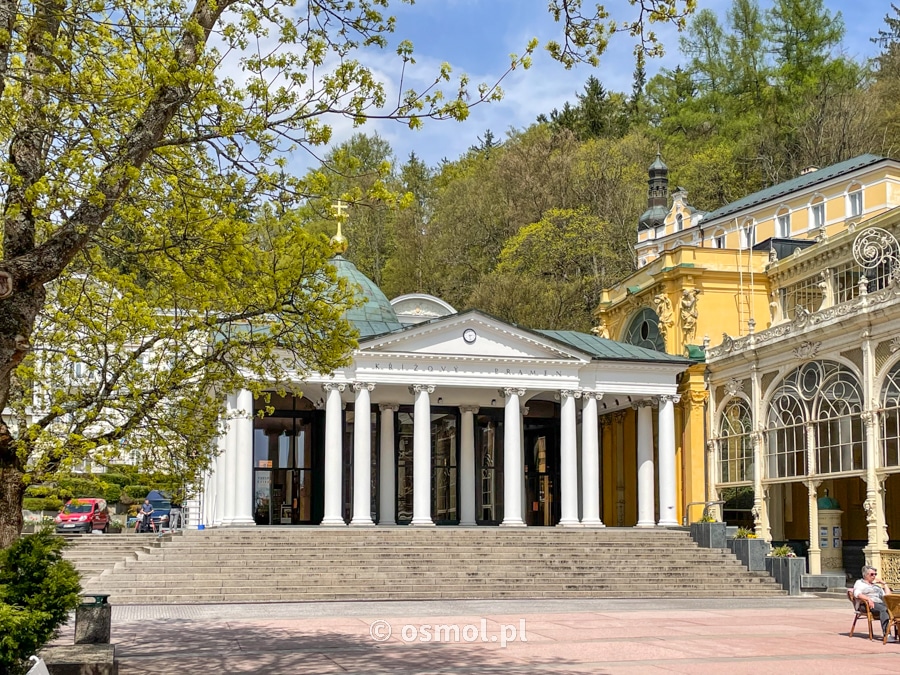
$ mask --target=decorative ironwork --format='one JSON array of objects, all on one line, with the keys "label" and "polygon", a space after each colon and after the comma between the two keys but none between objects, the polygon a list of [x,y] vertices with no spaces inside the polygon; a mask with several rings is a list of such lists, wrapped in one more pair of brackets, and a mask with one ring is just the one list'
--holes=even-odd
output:
[{"label": "decorative ironwork", "polygon": [[898,259],[897,251],[900,247],[894,235],[884,229],[876,227],[870,227],[860,233],[856,238],[853,245],[853,252],[854,258],[860,266],[866,269],[873,269],[887,261],[891,263],[892,276],[896,274],[900,265],[900,259]]},{"label": "decorative ironwork", "polygon": [[900,550],[880,550],[880,556],[881,560],[880,567],[880,577],[890,586],[895,586],[900,585]]}]

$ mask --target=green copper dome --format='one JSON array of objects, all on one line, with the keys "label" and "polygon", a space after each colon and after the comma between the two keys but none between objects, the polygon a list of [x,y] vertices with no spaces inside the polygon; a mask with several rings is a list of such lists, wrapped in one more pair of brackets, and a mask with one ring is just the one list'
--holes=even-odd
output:
[{"label": "green copper dome", "polygon": [[346,313],[345,317],[358,331],[362,339],[386,333],[403,328],[392,306],[384,294],[375,283],[358,270],[354,264],[340,255],[336,255],[329,261],[336,269],[338,276],[347,280],[348,284],[355,290],[357,297],[366,300],[362,306],[351,309]]}]

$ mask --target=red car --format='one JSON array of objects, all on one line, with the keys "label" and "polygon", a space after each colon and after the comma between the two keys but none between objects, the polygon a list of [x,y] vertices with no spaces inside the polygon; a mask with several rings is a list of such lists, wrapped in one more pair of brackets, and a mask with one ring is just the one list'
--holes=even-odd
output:
[{"label": "red car", "polygon": [[109,513],[106,501],[98,498],[81,498],[70,500],[56,517],[56,533],[74,533],[78,532],[89,533],[95,529],[105,533],[108,529],[109,521]]}]

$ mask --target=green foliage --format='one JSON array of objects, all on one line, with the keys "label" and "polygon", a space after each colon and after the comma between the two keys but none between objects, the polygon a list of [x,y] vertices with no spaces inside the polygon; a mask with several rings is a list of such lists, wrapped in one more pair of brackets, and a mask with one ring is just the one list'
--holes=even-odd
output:
[{"label": "green foliage", "polygon": [[15,672],[27,657],[34,653],[55,636],[58,629],[67,621],[68,615],[79,603],[80,585],[78,575],[71,563],[62,559],[61,552],[66,543],[46,529],[38,533],[21,537],[0,553],[0,672]]},{"label": "green foliage", "polygon": [[797,557],[795,552],[791,546],[785,544],[773,548],[769,554],[770,557],[785,557],[792,558]]},{"label": "green foliage", "polygon": [[50,511],[57,512],[62,509],[66,501],[58,497],[45,497],[41,498],[27,497],[23,501],[23,509],[37,512],[40,511]]},{"label": "green foliage", "polygon": [[145,498],[152,488],[145,485],[128,485],[123,489],[123,493],[132,499],[141,501]]},{"label": "green foliage", "polygon": [[99,476],[103,483],[113,485],[124,486],[135,481],[131,477],[123,473],[108,472],[107,472]]},{"label": "green foliage", "polygon": [[743,527],[739,527],[736,532],[734,536],[735,539],[753,539],[758,538],[754,531]]}]

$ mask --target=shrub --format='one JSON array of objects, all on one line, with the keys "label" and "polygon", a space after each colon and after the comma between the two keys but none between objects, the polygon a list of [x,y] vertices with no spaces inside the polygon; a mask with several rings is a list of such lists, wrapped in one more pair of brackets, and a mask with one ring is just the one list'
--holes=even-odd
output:
[{"label": "shrub", "polygon": [[124,488],[123,492],[131,498],[135,500],[143,500],[151,490],[151,488],[145,485],[129,485]]},{"label": "shrub", "polygon": [[132,479],[128,476],[122,473],[114,472],[109,472],[99,475],[102,481],[108,484],[113,484],[122,487],[132,482]]},{"label": "shrub", "polygon": [[59,511],[63,506],[65,502],[61,499],[57,497],[37,498],[31,498],[27,497],[23,499],[23,509],[37,512],[38,511]]},{"label": "shrub", "polygon": [[769,555],[772,557],[787,557],[792,558],[797,557],[792,547],[786,544],[780,546],[774,547]]},{"label": "shrub", "polygon": [[64,491],[71,493],[72,497],[84,498],[86,497],[99,498],[103,498],[104,488],[100,481],[92,478],[69,477],[59,479],[58,484],[61,493]]},{"label": "shrub", "polygon": [[79,604],[80,584],[78,574],[70,562],[62,559],[61,551],[65,545],[64,539],[52,535],[48,528],[34,534],[21,537],[0,553],[0,672],[16,673],[25,671],[25,659],[35,653],[55,636],[58,630],[68,619],[68,613]]},{"label": "shrub", "polygon": [[743,527],[739,527],[736,532],[734,538],[739,539],[753,539],[758,538],[754,531]]},{"label": "shrub", "polygon": [[115,484],[109,484],[104,488],[103,497],[109,503],[119,502],[122,491],[122,486]]}]

